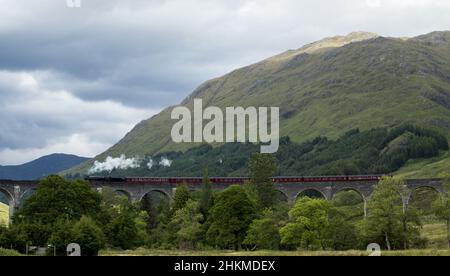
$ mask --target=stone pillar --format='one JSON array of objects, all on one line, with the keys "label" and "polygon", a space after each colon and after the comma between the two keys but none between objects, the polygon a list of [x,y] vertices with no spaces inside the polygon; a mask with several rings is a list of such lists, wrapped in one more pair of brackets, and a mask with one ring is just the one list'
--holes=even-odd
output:
[{"label": "stone pillar", "polygon": [[288,204],[290,205],[294,205],[296,201],[296,197],[294,196],[289,196],[288,199]]},{"label": "stone pillar", "polygon": [[329,186],[323,189],[319,190],[324,196],[327,201],[331,201],[332,200],[334,195],[333,194],[332,188],[333,187]]},{"label": "stone pillar", "polygon": [[15,201],[14,199],[10,199],[9,206],[9,222],[10,224],[12,222],[12,218],[14,215],[16,207]]},{"label": "stone pillar", "polygon": [[288,204],[293,205],[296,203],[297,195],[298,195],[298,191],[296,190],[286,190],[284,191],[288,198]]},{"label": "stone pillar", "polygon": [[17,185],[15,186],[14,187],[13,201],[15,202],[15,207],[19,207],[20,206],[20,202],[21,190],[20,186]]}]

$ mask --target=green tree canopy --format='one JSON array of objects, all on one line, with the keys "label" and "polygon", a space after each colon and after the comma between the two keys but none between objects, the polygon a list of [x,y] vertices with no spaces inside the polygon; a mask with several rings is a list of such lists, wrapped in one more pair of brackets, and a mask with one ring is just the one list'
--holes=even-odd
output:
[{"label": "green tree canopy", "polygon": [[389,250],[396,248],[401,248],[406,249],[408,245],[418,239],[419,233],[417,227],[421,225],[416,212],[412,208],[405,210],[402,203],[402,195],[405,196],[410,193],[406,188],[404,180],[390,177],[384,177],[378,184],[375,189],[368,202],[368,216],[364,222],[365,232],[370,242],[376,242],[382,245]]},{"label": "green tree canopy", "polygon": [[49,176],[39,183],[37,191],[26,200],[23,206],[18,212],[14,218],[22,221],[35,222],[42,222],[46,224],[53,224],[61,217],[73,220],[78,220],[84,215],[95,216],[100,210],[101,197],[97,192],[93,191],[87,182],[78,180],[76,181],[68,181],[61,177],[57,176]]},{"label": "green tree canopy", "polygon": [[187,186],[186,185],[182,185],[182,186],[177,187],[174,198],[173,206],[172,207],[172,213],[174,213],[179,210],[185,207],[186,204],[189,200],[191,198],[189,190]]},{"label": "green tree canopy", "polygon": [[213,193],[211,184],[209,178],[208,170],[205,170],[203,178],[202,188],[200,192],[199,207],[200,211],[205,219],[207,219],[209,211],[213,203]]},{"label": "green tree canopy", "polygon": [[57,254],[61,256],[66,256],[66,250],[68,245],[74,242],[74,237],[73,228],[75,223],[73,221],[63,218],[61,218],[54,224],[52,233],[47,243],[56,247]]},{"label": "green tree canopy", "polygon": [[303,198],[299,199],[289,213],[291,221],[282,228],[280,229],[281,241],[282,244],[289,247],[300,248],[308,250],[317,250],[325,248],[326,235],[329,230],[330,222],[329,224],[328,216],[329,212],[332,207],[331,203],[322,199],[312,199],[304,196]]},{"label": "green tree canopy", "polygon": [[100,227],[96,224],[94,220],[84,215],[74,226],[72,230],[73,232],[73,238],[74,242],[80,245],[81,249],[81,254],[84,256],[94,256],[98,255],[99,250],[103,249],[105,245],[105,240],[104,235]]},{"label": "green tree canopy", "polygon": [[178,247],[181,249],[195,249],[197,242],[201,239],[200,235],[201,235],[203,231],[201,221],[203,221],[203,216],[200,212],[198,203],[192,200],[189,200],[184,208],[177,211],[174,215],[171,222],[171,226],[177,229],[176,235],[178,243]]},{"label": "green tree canopy", "polygon": [[277,199],[277,194],[271,179],[277,172],[277,167],[275,159],[272,155],[268,154],[253,153],[249,162],[249,172],[250,178],[251,183],[255,186],[259,201],[260,207],[265,208],[272,207],[276,203]]},{"label": "green tree canopy", "polygon": [[280,236],[278,227],[277,222],[274,218],[276,218],[272,210],[266,210],[263,215],[261,219],[255,219],[251,224],[247,233],[246,238],[243,243],[254,250],[259,250],[263,249],[272,250],[278,250],[280,242]]},{"label": "green tree canopy", "polygon": [[256,212],[255,207],[243,188],[235,185],[228,188],[219,194],[216,199],[213,206],[210,211],[210,215],[208,220],[210,227],[207,233],[207,239],[211,245],[225,249],[239,249],[246,235],[249,226],[255,217]]}]

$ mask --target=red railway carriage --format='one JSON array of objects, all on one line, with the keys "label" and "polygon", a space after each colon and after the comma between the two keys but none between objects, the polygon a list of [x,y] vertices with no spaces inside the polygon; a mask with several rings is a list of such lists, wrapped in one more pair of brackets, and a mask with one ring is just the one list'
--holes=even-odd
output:
[{"label": "red railway carriage", "polygon": [[[199,177],[129,177],[123,178],[101,177],[89,177],[85,180],[91,181],[114,182],[126,182],[131,184],[135,183],[158,184],[183,184],[183,183],[192,185],[199,184],[199,185],[203,183],[203,178]],[[382,175],[364,175],[360,176],[311,176],[291,177],[293,176],[285,177],[275,177],[271,179],[275,183],[312,183],[335,182],[373,181],[377,181],[381,179]],[[214,177],[210,178],[210,183],[225,184],[243,184],[250,179],[247,177]]]}]

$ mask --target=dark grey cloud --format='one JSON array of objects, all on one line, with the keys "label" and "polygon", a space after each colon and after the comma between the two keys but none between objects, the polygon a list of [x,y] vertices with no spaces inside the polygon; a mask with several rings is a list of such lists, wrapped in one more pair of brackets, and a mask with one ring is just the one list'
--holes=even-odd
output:
[{"label": "dark grey cloud", "polygon": [[86,101],[63,89],[48,89],[53,81],[60,82],[59,78],[54,76],[51,72],[14,72],[0,71],[0,119],[0,164],[17,164],[53,152],[62,152],[73,153],[88,156],[92,156],[104,150],[117,141],[138,122],[155,114],[158,110],[128,107],[118,102],[109,100],[95,101]]},{"label": "dark grey cloud", "polygon": [[112,145],[137,122],[148,117],[166,106],[178,103],[204,81],[270,56],[328,36],[340,35],[360,30],[374,32],[387,36],[412,36],[437,30],[449,29],[450,2],[446,0],[341,0],[334,1],[290,0],[82,0],[82,8],[68,8],[65,0],[0,0],[0,126],[0,164],[17,163],[55,150],[88,155],[94,155]]},{"label": "dark grey cloud", "polygon": [[214,1],[192,0],[150,1],[113,1],[109,0],[83,1],[80,9],[70,9],[65,6],[65,0],[45,0],[30,4],[31,1],[19,0],[12,7],[15,21],[0,29],[0,70],[49,70],[64,74],[73,81],[65,83],[74,94],[86,100],[115,99],[128,105],[160,107],[178,102],[202,82],[235,68],[287,49],[300,47],[305,43],[329,35],[342,34],[357,30],[377,31],[387,35],[391,34],[406,35],[447,27],[447,21],[441,9],[450,9],[445,1],[431,0],[402,1],[370,0],[346,0],[329,2],[284,0],[280,1]]}]

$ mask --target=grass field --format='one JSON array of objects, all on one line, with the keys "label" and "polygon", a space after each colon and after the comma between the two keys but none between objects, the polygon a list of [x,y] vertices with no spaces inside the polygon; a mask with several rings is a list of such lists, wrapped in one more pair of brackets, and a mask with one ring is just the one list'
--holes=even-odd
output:
[{"label": "grass field", "polygon": [[[354,250],[348,251],[238,251],[221,251],[217,250],[201,251],[166,250],[149,249],[140,248],[139,249],[126,251],[105,250],[100,252],[100,256],[222,256],[226,257],[239,256],[368,256],[367,251],[358,251]],[[381,256],[450,256],[450,251],[447,247],[446,225],[443,223],[433,223],[424,225],[422,232],[422,236],[428,239],[427,249],[399,251],[383,251]]]},{"label": "grass field", "polygon": [[446,225],[443,223],[437,223],[433,224],[425,224],[422,230],[422,235],[428,239],[428,248],[439,249],[447,249],[448,246],[447,242]]},{"label": "grass field", "polygon": [[434,178],[438,177],[441,173],[450,172],[450,151],[448,151],[443,153],[439,156],[434,158],[426,159],[419,159],[410,161],[398,171],[394,174],[401,177],[406,178]]},{"label": "grass field", "polygon": [[[370,254],[365,251],[358,251],[354,250],[348,251],[238,251],[221,251],[217,250],[201,251],[166,250],[161,250],[140,248],[139,249],[126,251],[108,250],[104,250],[100,252],[100,256],[221,256],[225,257],[242,256],[250,256],[260,257],[276,256],[274,257],[283,256],[367,256]],[[434,223],[432,224],[428,224],[423,227],[422,234],[429,241],[427,249],[399,251],[382,251],[382,256],[450,256],[450,251],[447,247],[446,234],[446,225],[442,223]],[[17,252],[1,249],[0,250],[0,256],[17,255]]]},{"label": "grass field", "polygon": [[7,225],[9,220],[9,207],[6,205],[2,203],[0,203],[0,225]]},{"label": "grass field", "polygon": [[[226,257],[241,256],[277,256],[275,257],[282,256],[368,256],[369,254],[364,251],[285,251],[242,251],[238,252],[230,251],[172,251],[160,250],[138,249],[139,250],[127,251],[104,251],[100,252],[100,256],[222,256]],[[386,251],[382,252],[382,256],[450,256],[450,250],[426,249],[422,250],[392,251]]]},{"label": "grass field", "polygon": [[21,254],[16,251],[7,249],[0,248],[0,257],[3,256],[21,256]]}]

